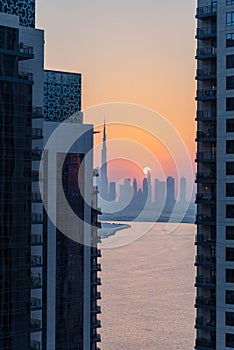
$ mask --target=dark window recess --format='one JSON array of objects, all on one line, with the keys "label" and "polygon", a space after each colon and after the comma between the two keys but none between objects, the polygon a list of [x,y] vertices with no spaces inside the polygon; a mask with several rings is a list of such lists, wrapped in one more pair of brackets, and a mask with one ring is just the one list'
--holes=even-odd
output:
[{"label": "dark window recess", "polygon": [[234,109],[234,97],[228,97],[230,98],[226,98],[226,110],[229,111],[233,111]]},{"label": "dark window recess", "polygon": [[225,317],[226,321],[225,324],[229,326],[234,326],[234,312],[227,312],[225,313]]},{"label": "dark window recess", "polygon": [[234,162],[227,162],[226,165],[226,175],[234,175]]},{"label": "dark window recess", "polygon": [[226,249],[226,261],[234,261],[234,248],[228,247]]},{"label": "dark window recess", "polygon": [[234,45],[234,33],[230,33],[226,34],[226,47],[233,47]]},{"label": "dark window recess", "polygon": [[226,0],[226,5],[230,5],[234,4],[234,0]]},{"label": "dark window recess", "polygon": [[227,140],[226,143],[226,153],[229,154],[234,154],[234,140]]},{"label": "dark window recess", "polygon": [[234,348],[234,334],[226,333],[226,342],[225,346],[230,348]]},{"label": "dark window recess", "polygon": [[234,183],[226,183],[226,196],[229,197],[233,197],[234,195]]},{"label": "dark window recess", "polygon": [[234,132],[234,119],[227,119],[226,122],[226,132]]},{"label": "dark window recess", "polygon": [[227,76],[226,79],[226,89],[229,90],[234,89],[234,76]]},{"label": "dark window recess", "polygon": [[234,240],[234,226],[226,226],[226,240]]},{"label": "dark window recess", "polygon": [[232,290],[226,290],[226,304],[234,304],[234,291]]},{"label": "dark window recess", "polygon": [[226,269],[226,282],[229,283],[234,283],[234,269]]},{"label": "dark window recess", "polygon": [[227,55],[226,58],[226,67],[227,69],[232,68],[234,68],[234,54],[230,54],[232,55]]}]

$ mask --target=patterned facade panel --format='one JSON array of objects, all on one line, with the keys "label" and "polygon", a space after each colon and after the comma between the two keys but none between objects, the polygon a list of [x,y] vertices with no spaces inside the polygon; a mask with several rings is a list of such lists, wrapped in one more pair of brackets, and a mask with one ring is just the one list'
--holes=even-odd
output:
[{"label": "patterned facade panel", "polygon": [[44,112],[45,120],[57,122],[61,122],[65,120],[81,110],[81,74],[75,73],[70,73],[54,71],[45,71],[44,76]]},{"label": "patterned facade panel", "polygon": [[19,21],[20,25],[28,27],[35,27],[35,0],[0,0],[0,12],[19,16]]}]

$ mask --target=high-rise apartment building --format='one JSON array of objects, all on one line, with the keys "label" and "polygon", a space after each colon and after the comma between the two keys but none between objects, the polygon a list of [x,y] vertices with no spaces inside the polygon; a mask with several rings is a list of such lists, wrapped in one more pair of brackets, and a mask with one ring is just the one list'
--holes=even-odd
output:
[{"label": "high-rise apartment building", "polygon": [[196,17],[197,21],[197,50],[196,54],[197,64],[197,93],[196,97],[197,103],[197,134],[196,138],[197,144],[197,154],[196,158],[197,166],[197,195],[196,199],[197,207],[197,237],[196,241],[197,249],[196,263],[197,273],[195,285],[197,289],[196,305],[197,313],[195,326],[196,330],[196,340],[195,349],[206,350],[210,349],[225,350],[234,348],[234,132],[234,4],[233,0],[212,1],[198,0]]},{"label": "high-rise apartment building", "polygon": [[[97,246],[98,241],[97,230],[100,225],[97,220],[97,189],[92,187],[92,156],[85,163],[82,182],[89,205],[81,198],[81,188],[77,187],[76,177],[86,153],[92,153],[93,131],[92,126],[82,125],[81,100],[81,74],[44,71],[44,32],[35,28],[35,0],[0,0],[0,107],[1,111],[0,120],[1,133],[0,172],[1,199],[0,208],[0,344],[0,350],[69,350],[75,348],[81,350],[98,350],[97,343],[101,340],[97,330],[100,326],[97,316],[101,309],[97,304],[100,294],[97,288],[100,283],[97,273],[101,269],[98,258],[101,254]],[[40,164],[45,142],[60,123],[72,115],[72,129],[85,134],[81,138],[67,154],[62,169],[62,174],[56,174],[63,178],[63,190],[74,213],[84,220],[84,229],[79,229],[79,235],[85,237],[86,246],[71,239],[51,225],[43,207],[40,191]],[[56,196],[56,214],[59,220],[66,219],[59,205],[59,200]],[[45,110],[50,111],[48,121],[44,121],[44,94],[45,96]],[[45,152],[44,167],[49,166]],[[49,89],[45,82],[51,82]],[[58,153],[57,162],[61,160]]]}]

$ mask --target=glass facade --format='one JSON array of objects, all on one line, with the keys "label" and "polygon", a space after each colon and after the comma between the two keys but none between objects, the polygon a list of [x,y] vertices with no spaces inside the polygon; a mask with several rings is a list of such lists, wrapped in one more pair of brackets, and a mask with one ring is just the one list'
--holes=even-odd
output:
[{"label": "glass facade", "polygon": [[[18,61],[22,58],[18,46],[18,29],[0,26],[0,110],[0,186],[0,260],[0,350],[22,350],[29,349],[30,307],[30,296],[31,280],[30,269],[31,261],[30,257],[31,211],[31,124],[32,102],[32,81],[26,78],[22,78],[18,70]],[[5,53],[6,48],[9,54]]]}]

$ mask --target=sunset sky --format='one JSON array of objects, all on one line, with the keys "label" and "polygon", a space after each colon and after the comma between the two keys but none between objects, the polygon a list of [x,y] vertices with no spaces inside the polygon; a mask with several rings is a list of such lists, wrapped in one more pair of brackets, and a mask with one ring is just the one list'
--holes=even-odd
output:
[{"label": "sunset sky", "polygon": [[[193,161],[195,157],[195,103],[194,99],[195,93],[195,57],[195,1],[181,0],[171,1],[157,0],[101,0],[97,1],[85,0],[37,0],[37,27],[45,29],[45,64],[47,69],[81,72],[83,79],[83,109],[99,104],[117,102],[134,103],[154,110],[159,113],[175,127],[184,141]],[[174,172],[173,167],[168,166],[169,162],[165,160],[162,166],[166,168],[167,175]],[[163,153],[155,150],[154,140],[149,148],[158,157]],[[100,124],[104,117],[108,120],[108,115],[101,115],[99,120],[92,121]],[[109,130],[109,134],[114,138],[114,131]],[[122,135],[124,131],[119,129],[118,133]],[[132,135],[137,133],[132,129]],[[139,140],[144,138],[142,133]]]}]

